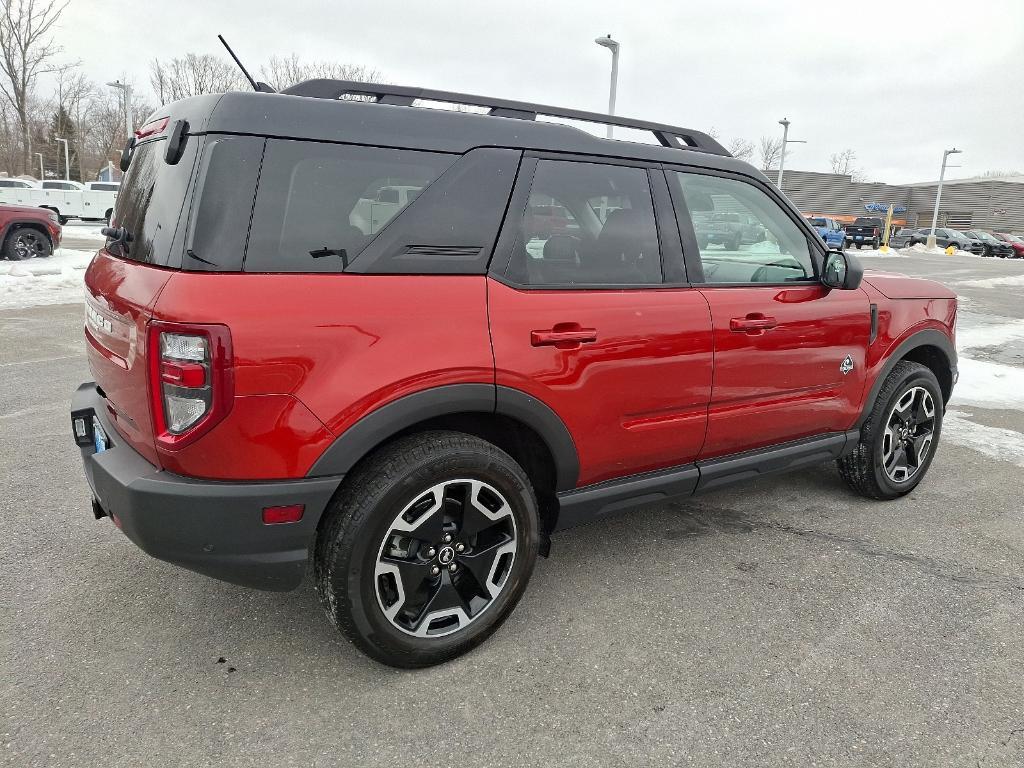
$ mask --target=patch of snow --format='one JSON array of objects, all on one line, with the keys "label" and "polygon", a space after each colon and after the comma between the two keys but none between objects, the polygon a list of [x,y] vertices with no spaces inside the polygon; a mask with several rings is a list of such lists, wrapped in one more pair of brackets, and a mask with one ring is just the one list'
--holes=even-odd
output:
[{"label": "patch of snow", "polygon": [[961,286],[984,288],[1015,287],[1024,287],[1024,274],[1018,275],[962,281],[958,283]]},{"label": "patch of snow", "polygon": [[1001,346],[1024,339],[1024,320],[1015,320],[986,316],[978,316],[971,313],[962,312],[959,316],[957,331],[957,347],[960,352],[972,349]]},{"label": "patch of snow", "polygon": [[84,271],[93,256],[93,251],[59,248],[50,258],[14,262],[0,261],[0,309],[15,308],[64,303],[79,303],[83,301]]},{"label": "patch of snow", "polygon": [[965,357],[961,357],[958,363],[959,377],[950,402],[954,405],[968,405],[987,408],[1024,410],[1024,368]]},{"label": "patch of snow", "polygon": [[741,250],[747,251],[753,253],[771,253],[776,254],[781,252],[778,244],[767,240],[762,241],[750,244],[747,248]]},{"label": "patch of snow", "polygon": [[947,439],[956,444],[970,448],[993,458],[1013,463],[1020,467],[1024,467],[1024,433],[1013,430],[979,424],[969,420],[972,414],[950,409],[944,415],[942,429],[942,439]]}]

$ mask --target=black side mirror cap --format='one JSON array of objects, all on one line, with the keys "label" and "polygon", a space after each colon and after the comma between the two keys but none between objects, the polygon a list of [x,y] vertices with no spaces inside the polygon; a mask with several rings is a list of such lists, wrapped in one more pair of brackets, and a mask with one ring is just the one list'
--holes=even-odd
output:
[{"label": "black side mirror cap", "polygon": [[178,163],[184,153],[185,146],[188,138],[189,123],[185,120],[178,120],[175,123],[168,137],[164,157],[166,163],[170,165],[174,165]]},{"label": "black side mirror cap", "polygon": [[824,260],[821,279],[822,284],[830,288],[842,290],[856,290],[860,286],[863,276],[863,265],[854,255],[839,251],[829,253]]},{"label": "black side mirror cap", "polygon": [[119,167],[122,172],[127,172],[130,164],[136,142],[136,137],[130,137],[122,151],[119,164]]}]

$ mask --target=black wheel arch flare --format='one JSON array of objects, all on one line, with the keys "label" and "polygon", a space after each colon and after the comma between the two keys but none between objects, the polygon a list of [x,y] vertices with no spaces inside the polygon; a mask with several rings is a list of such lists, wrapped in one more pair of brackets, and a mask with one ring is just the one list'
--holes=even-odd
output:
[{"label": "black wheel arch flare", "polygon": [[[948,370],[948,378],[937,372],[937,377],[942,385],[944,404],[949,400],[952,387],[957,377],[957,353],[949,337],[940,331],[933,329],[927,329],[916,332],[892,349],[887,355],[887,359],[872,383],[864,402],[862,413],[856,425],[858,427],[862,426],[869,416],[874,402],[886,379],[897,363],[906,359],[917,360],[916,352],[928,351],[928,347],[937,349],[945,359]],[[928,365],[928,360],[921,360],[922,363]]]},{"label": "black wheel arch flare", "polygon": [[579,474],[578,454],[570,432],[558,415],[545,403],[518,389],[483,383],[466,383],[435,387],[405,396],[384,405],[367,414],[334,440],[307,473],[308,477],[342,475],[348,472],[364,457],[391,438],[421,423],[444,416],[462,414],[501,415],[522,423],[536,432],[548,447],[555,465],[555,491],[575,489]]}]

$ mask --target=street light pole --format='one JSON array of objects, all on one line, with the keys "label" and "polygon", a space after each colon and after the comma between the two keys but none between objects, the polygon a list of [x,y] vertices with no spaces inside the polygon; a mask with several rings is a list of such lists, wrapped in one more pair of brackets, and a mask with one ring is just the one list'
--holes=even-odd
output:
[{"label": "street light pole", "polygon": [[[618,70],[618,61],[620,45],[617,41],[613,40],[610,34],[605,37],[600,37],[595,39],[595,43],[610,50],[612,55],[612,59],[609,94],[609,103],[608,112],[609,116],[614,116],[616,103]],[[613,126],[609,124],[607,127],[607,138],[613,138]]]},{"label": "street light pole", "polygon": [[68,140],[58,137],[54,137],[56,141],[64,143],[65,171],[65,180],[70,180],[69,151],[69,145]]},{"label": "street light pole", "polygon": [[931,249],[936,247],[936,240],[935,231],[939,210],[945,171],[947,166],[948,155],[962,153],[962,151],[955,148],[944,150],[933,215],[932,223],[926,243],[926,247]]},{"label": "street light pole", "polygon": [[106,83],[107,86],[121,90],[123,94],[125,110],[125,118],[126,140],[130,139],[133,133],[132,117],[131,112],[131,102],[132,90],[131,86],[116,79],[115,81]]},{"label": "street light pole", "polygon": [[40,164],[40,181],[44,180],[45,176],[43,156],[42,153],[36,152],[35,155],[38,156]]},{"label": "street light pole", "polygon": [[788,143],[808,143],[804,140],[788,140],[788,130],[791,123],[784,117],[779,123],[784,129],[781,151],[779,172],[777,182],[777,186],[781,192],[783,189],[783,178],[786,150]]}]

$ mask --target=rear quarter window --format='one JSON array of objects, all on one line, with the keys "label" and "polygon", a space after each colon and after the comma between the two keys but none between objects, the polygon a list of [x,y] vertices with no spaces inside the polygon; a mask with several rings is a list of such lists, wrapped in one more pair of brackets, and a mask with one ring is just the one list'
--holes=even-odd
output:
[{"label": "rear quarter window", "polygon": [[398,189],[417,194],[437,179],[460,156],[420,151],[287,140],[268,140],[265,150],[244,267],[248,272],[340,272],[418,195],[414,194],[398,195]]}]

